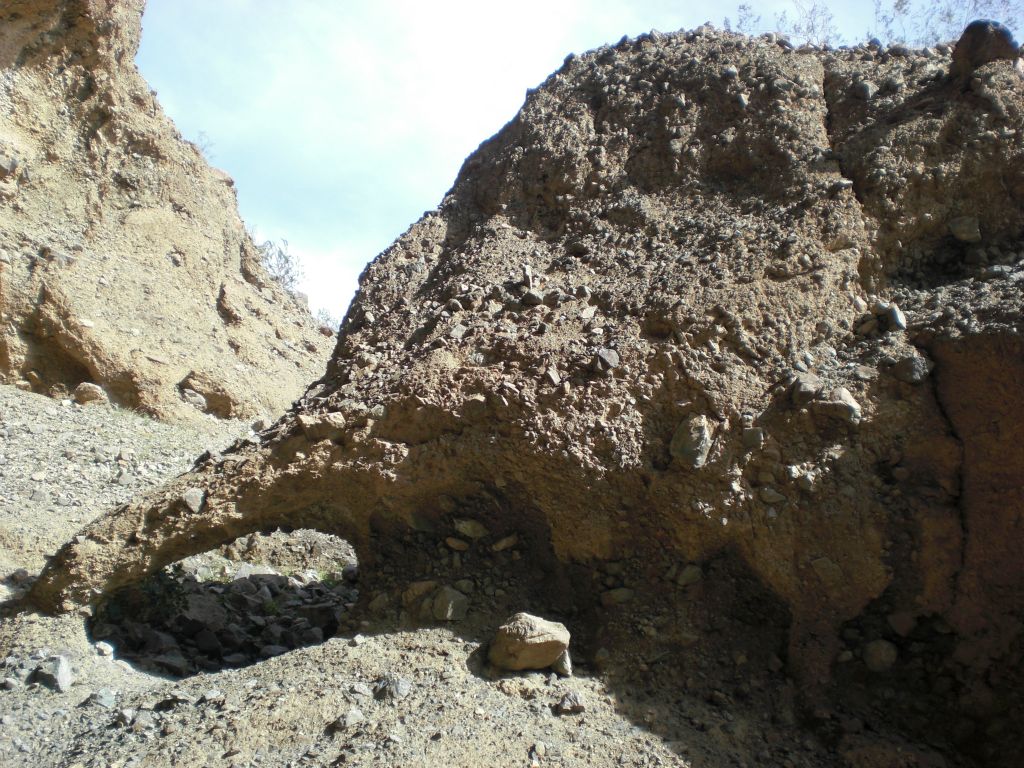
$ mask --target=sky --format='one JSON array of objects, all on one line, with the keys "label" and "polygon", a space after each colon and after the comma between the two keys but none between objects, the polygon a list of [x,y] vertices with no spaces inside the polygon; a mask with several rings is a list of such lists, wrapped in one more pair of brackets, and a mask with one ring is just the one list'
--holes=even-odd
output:
[{"label": "sky", "polygon": [[[148,0],[137,64],[184,137],[206,146],[208,159],[235,179],[242,218],[258,239],[288,240],[290,250],[300,257],[305,275],[298,289],[309,296],[312,310],[325,309],[336,318],[343,316],[364,266],[427,211],[435,208],[452,184],[465,158],[514,116],[530,89],[558,68],[566,56],[655,29],[665,32],[692,28],[709,21],[721,27],[724,15],[735,15],[735,3],[671,0],[522,0],[500,3],[486,0]],[[860,40],[871,23],[871,0],[828,3],[841,28]],[[752,2],[768,30],[777,12],[792,8],[789,0]]]}]

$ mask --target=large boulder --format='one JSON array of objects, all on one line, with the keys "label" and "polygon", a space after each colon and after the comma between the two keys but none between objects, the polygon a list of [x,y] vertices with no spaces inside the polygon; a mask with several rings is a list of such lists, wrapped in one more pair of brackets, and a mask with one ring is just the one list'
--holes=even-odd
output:
[{"label": "large boulder", "polygon": [[[1024,228],[1024,85],[1008,60],[980,64],[970,91],[949,78],[950,50],[798,49],[771,36],[755,39],[703,29],[678,35],[647,35],[573,58],[529,95],[519,115],[466,161],[450,194],[366,268],[326,375],[257,443],[201,459],[190,475],[95,522],[57,555],[36,584],[32,596],[46,610],[69,610],[173,561],[247,533],[276,526],[321,528],[352,540],[366,574],[404,529],[437,530],[439,546],[452,521],[487,511],[487,531],[518,538],[555,580],[561,568],[575,604],[588,610],[629,611],[630,603],[601,608],[601,586],[576,577],[627,556],[655,574],[731,552],[784,604],[791,618],[786,659],[793,675],[811,687],[826,684],[842,647],[843,625],[869,613],[929,616],[967,679],[994,664],[1010,675],[1020,655],[1024,486],[1024,338],[1021,334],[1021,235]],[[977,218],[980,244],[954,238],[948,224],[963,215]],[[922,357],[930,386],[906,382],[896,363]],[[186,486],[205,490],[205,505],[194,511],[177,502]]]},{"label": "large boulder", "polygon": [[0,381],[64,396],[84,382],[101,387],[114,402],[166,418],[188,418],[204,411],[220,417],[248,417],[282,412],[323,369],[332,341],[320,334],[307,309],[268,277],[239,217],[233,182],[226,174],[210,167],[195,146],[182,139],[133,63],[140,35],[143,0],[12,0],[0,10]]}]

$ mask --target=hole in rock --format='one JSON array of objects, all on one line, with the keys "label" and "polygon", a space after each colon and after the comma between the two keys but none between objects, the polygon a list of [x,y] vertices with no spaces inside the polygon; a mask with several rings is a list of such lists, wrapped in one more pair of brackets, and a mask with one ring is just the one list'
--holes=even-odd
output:
[{"label": "hole in rock", "polygon": [[178,561],[147,578],[111,593],[97,608],[88,628],[94,641],[106,641],[114,647],[115,656],[149,672],[176,677],[249,665],[297,648],[319,644],[332,637],[354,609],[358,599],[358,566],[355,551],[345,539],[301,528],[290,533],[280,531],[244,536],[218,549]]}]

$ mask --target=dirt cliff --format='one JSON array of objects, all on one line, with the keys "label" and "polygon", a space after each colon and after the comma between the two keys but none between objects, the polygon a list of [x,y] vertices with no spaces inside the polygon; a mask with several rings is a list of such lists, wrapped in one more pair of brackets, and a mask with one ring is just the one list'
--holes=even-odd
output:
[{"label": "dirt cliff", "polygon": [[[515,534],[547,583],[549,596],[601,621],[630,609],[631,587],[613,587],[613,561],[650,595],[681,590],[688,567],[726,560],[751,576],[744,611],[777,600],[786,621],[751,631],[786,635],[781,654],[812,712],[835,696],[882,728],[894,726],[925,740],[950,738],[991,765],[1011,763],[1024,712],[1019,694],[1024,598],[1020,479],[1024,474],[1021,412],[1024,191],[1024,83],[1011,60],[988,61],[967,78],[950,78],[951,48],[798,49],[772,36],[755,39],[702,29],[677,35],[650,34],[573,58],[529,95],[519,115],[468,159],[448,196],[366,269],[326,374],[307,391],[297,408],[253,441],[201,459],[190,474],[94,523],[58,554],[36,585],[33,599],[49,611],[73,608],[170,563],[253,531],[305,526],[343,535],[355,545],[364,572],[394,556],[394,543],[409,531],[434,532],[441,548],[454,520],[476,519],[495,540]],[[695,631],[681,621],[659,629],[684,658]],[[857,746],[856,727],[846,733],[856,765],[883,765]],[[201,504],[185,502],[188,489],[201,490]]]},{"label": "dirt cliff", "polygon": [[283,411],[323,369],[332,341],[320,334],[308,311],[268,277],[238,215],[233,182],[226,174],[210,167],[192,144],[183,140],[134,65],[143,7],[142,0],[13,0],[0,9],[0,330],[0,374],[6,381],[52,395],[68,392],[84,381],[99,384],[116,403],[167,418],[187,418],[203,411],[222,417],[249,417]]}]

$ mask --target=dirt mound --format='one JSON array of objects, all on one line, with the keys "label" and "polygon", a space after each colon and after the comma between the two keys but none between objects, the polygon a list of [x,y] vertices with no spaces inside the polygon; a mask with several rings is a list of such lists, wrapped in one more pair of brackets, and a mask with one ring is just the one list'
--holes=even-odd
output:
[{"label": "dirt mound", "polygon": [[56,557],[33,590],[38,604],[54,611],[80,605],[176,560],[254,531],[304,526],[343,536],[355,545],[364,579],[389,558],[418,578],[416,558],[400,559],[394,544],[413,530],[454,551],[515,541],[548,586],[548,599],[612,627],[638,600],[685,590],[721,561],[735,574],[728,600],[707,600],[670,624],[681,661],[692,647],[711,648],[726,616],[749,627],[749,641],[771,649],[784,631],[783,660],[817,723],[853,765],[884,764],[862,730],[897,733],[994,764],[1012,764],[1024,709],[1018,692],[1024,599],[1020,476],[1024,476],[1021,309],[1024,249],[1024,82],[1009,60],[988,61],[967,80],[950,78],[951,48],[799,50],[771,36],[755,39],[703,29],[680,35],[647,35],[573,58],[529,96],[518,116],[467,160],[450,195],[367,268],[326,375],[260,440],[199,461],[191,475],[96,522]]},{"label": "dirt mound", "polygon": [[63,395],[85,381],[101,385],[115,402],[168,418],[186,418],[203,411],[222,417],[250,417],[284,410],[322,370],[331,346],[303,306],[268,278],[239,218],[232,179],[208,165],[195,147],[183,140],[134,66],[143,2],[14,0],[0,14],[0,377],[39,392]]}]

